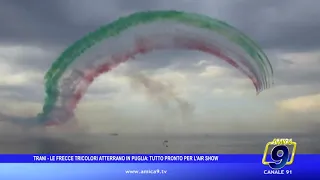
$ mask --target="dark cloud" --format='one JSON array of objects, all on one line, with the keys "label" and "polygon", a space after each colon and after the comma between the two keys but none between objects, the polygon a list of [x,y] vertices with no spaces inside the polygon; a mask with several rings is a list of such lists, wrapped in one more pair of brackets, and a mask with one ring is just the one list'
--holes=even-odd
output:
[{"label": "dark cloud", "polygon": [[[208,15],[223,19],[246,32],[260,43],[263,47],[270,48],[301,49],[307,49],[319,47],[319,42],[314,40],[320,38],[320,13],[317,8],[320,4],[320,2],[315,0],[302,1],[296,0],[286,0],[282,1],[272,0],[263,2],[259,2],[254,0],[237,0],[218,6],[222,2],[216,1],[202,1],[195,4],[191,1],[177,1],[139,0],[129,2],[124,0],[98,1],[88,3],[87,1],[62,1],[62,0],[46,2],[39,0],[32,0],[27,2],[15,0],[7,1],[0,1],[0,21],[1,25],[0,34],[0,41],[5,42],[47,44],[52,44],[57,43],[66,46],[90,31],[96,29],[99,25],[108,23],[120,16],[137,11],[145,10],[166,9],[176,9],[208,14],[206,10],[207,6],[212,6],[212,12]],[[222,12],[216,15],[215,11]],[[88,16],[90,21],[85,21]],[[202,8],[205,12],[201,12]],[[82,23],[78,23],[83,19]]]},{"label": "dark cloud", "polygon": [[2,43],[6,43],[39,45],[40,46],[45,45],[47,46],[55,44],[68,44],[84,35],[91,28],[85,27],[77,27],[67,20],[61,1],[56,1],[44,2],[40,0],[34,0],[27,2],[14,0],[12,1],[0,1],[0,21],[1,25],[0,34],[0,39]]},{"label": "dark cloud", "polygon": [[246,32],[261,44],[261,47],[273,49],[281,49],[293,51],[304,51],[319,48],[320,43],[314,39],[320,39],[320,13],[317,8],[320,4],[320,2],[315,0],[302,1],[296,0],[288,0],[278,1],[274,0],[259,2],[261,1],[249,0],[243,0],[232,4],[234,11],[230,11],[229,18],[232,23],[239,28]]}]

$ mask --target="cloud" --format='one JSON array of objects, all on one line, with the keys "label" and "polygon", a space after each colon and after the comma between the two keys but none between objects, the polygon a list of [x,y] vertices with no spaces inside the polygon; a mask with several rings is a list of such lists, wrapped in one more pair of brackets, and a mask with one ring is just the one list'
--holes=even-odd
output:
[{"label": "cloud", "polygon": [[284,53],[278,58],[286,61],[284,62],[290,61],[290,64],[286,63],[278,64],[277,68],[276,69],[276,76],[278,80],[278,83],[289,85],[316,85],[320,83],[320,81],[318,77],[320,76],[320,55],[319,51],[311,51],[313,52],[295,53]]},{"label": "cloud", "polygon": [[279,102],[278,103],[279,108],[283,109],[281,110],[296,112],[300,113],[313,112],[318,112],[320,108],[320,94],[316,94],[316,95],[303,96],[285,100],[283,100]]},{"label": "cloud", "polygon": [[208,66],[204,69],[206,70],[199,75],[201,77],[211,78],[222,77],[229,74],[229,69],[221,67],[215,66]]},{"label": "cloud", "polygon": [[2,66],[6,66],[6,69],[13,71],[12,73],[28,70],[26,71],[37,71],[38,73],[42,73],[49,68],[56,57],[57,53],[56,49],[49,49],[31,45],[23,45],[19,44],[11,45],[1,44],[0,42],[0,62]]}]

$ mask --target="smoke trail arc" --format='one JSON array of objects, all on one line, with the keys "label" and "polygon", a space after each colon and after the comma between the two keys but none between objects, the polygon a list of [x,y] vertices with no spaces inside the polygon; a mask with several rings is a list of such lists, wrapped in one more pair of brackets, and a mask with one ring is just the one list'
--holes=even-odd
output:
[{"label": "smoke trail arc", "polygon": [[233,27],[221,21],[202,15],[191,13],[175,11],[149,11],[135,13],[112,22],[87,35],[68,47],[52,65],[45,76],[45,90],[46,96],[42,111],[38,116],[38,120],[42,123],[54,119],[61,124],[73,116],[73,111],[92,82],[101,74],[109,71],[117,66],[121,63],[134,58],[135,55],[148,53],[155,50],[172,49],[183,49],[200,51],[206,53],[216,56],[228,63],[240,71],[250,79],[255,87],[258,94],[272,85],[273,71],[272,67],[265,53],[248,37]]}]

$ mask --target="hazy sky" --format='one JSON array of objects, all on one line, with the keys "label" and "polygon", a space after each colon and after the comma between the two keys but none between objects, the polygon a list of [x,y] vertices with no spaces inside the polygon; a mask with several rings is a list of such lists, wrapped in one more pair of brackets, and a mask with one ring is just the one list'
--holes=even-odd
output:
[{"label": "hazy sky", "polygon": [[[198,132],[217,132],[242,130],[249,131],[263,131],[278,130],[291,131],[317,125],[320,105],[320,13],[318,9],[320,0],[270,0],[266,1],[248,0],[76,0],[58,0],[54,1],[32,0],[27,1],[15,0],[0,0],[0,89],[1,107],[4,111],[16,114],[34,115],[40,111],[44,96],[43,76],[53,62],[65,48],[87,33],[124,15],[143,10],[170,9],[201,13],[225,21],[241,30],[261,45],[269,57],[275,70],[275,86],[256,96],[254,88],[249,79],[230,66],[209,55],[193,52],[157,52],[139,57],[135,60],[121,66],[112,72],[101,77],[92,85],[77,111],[77,118],[98,131],[125,131],[152,132],[156,130]],[[169,108],[159,101],[159,96],[140,87],[137,78],[128,78],[128,69],[133,69],[137,72],[142,71],[140,75],[154,82],[156,87],[163,86],[168,96],[165,103],[172,103]],[[181,122],[181,109],[187,103],[194,111],[188,110],[187,117]],[[179,104],[176,99],[184,102]]]}]

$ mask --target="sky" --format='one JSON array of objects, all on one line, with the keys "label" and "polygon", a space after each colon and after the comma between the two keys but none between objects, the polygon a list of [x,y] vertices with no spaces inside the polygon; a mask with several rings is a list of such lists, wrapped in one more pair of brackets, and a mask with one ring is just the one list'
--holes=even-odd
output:
[{"label": "sky", "polygon": [[[267,1],[247,0],[148,0],[97,0],[93,1],[79,0],[58,0],[54,1],[30,0],[28,2],[16,0],[1,0],[0,8],[0,109],[6,113],[18,115],[35,115],[40,112],[44,97],[43,76],[50,66],[65,48],[86,34],[122,16],[139,11],[156,10],[178,10],[203,14],[225,21],[245,33],[260,45],[269,57],[275,72],[275,85],[256,96],[255,90],[249,79],[236,70],[212,56],[196,52],[156,52],[137,57],[135,61],[123,64],[111,72],[100,77],[93,83],[76,111],[76,115],[80,122],[96,132],[206,132],[245,132],[310,131],[319,128],[320,88],[320,23],[319,0],[271,0]],[[143,79],[153,82],[153,88],[143,88]]]}]

